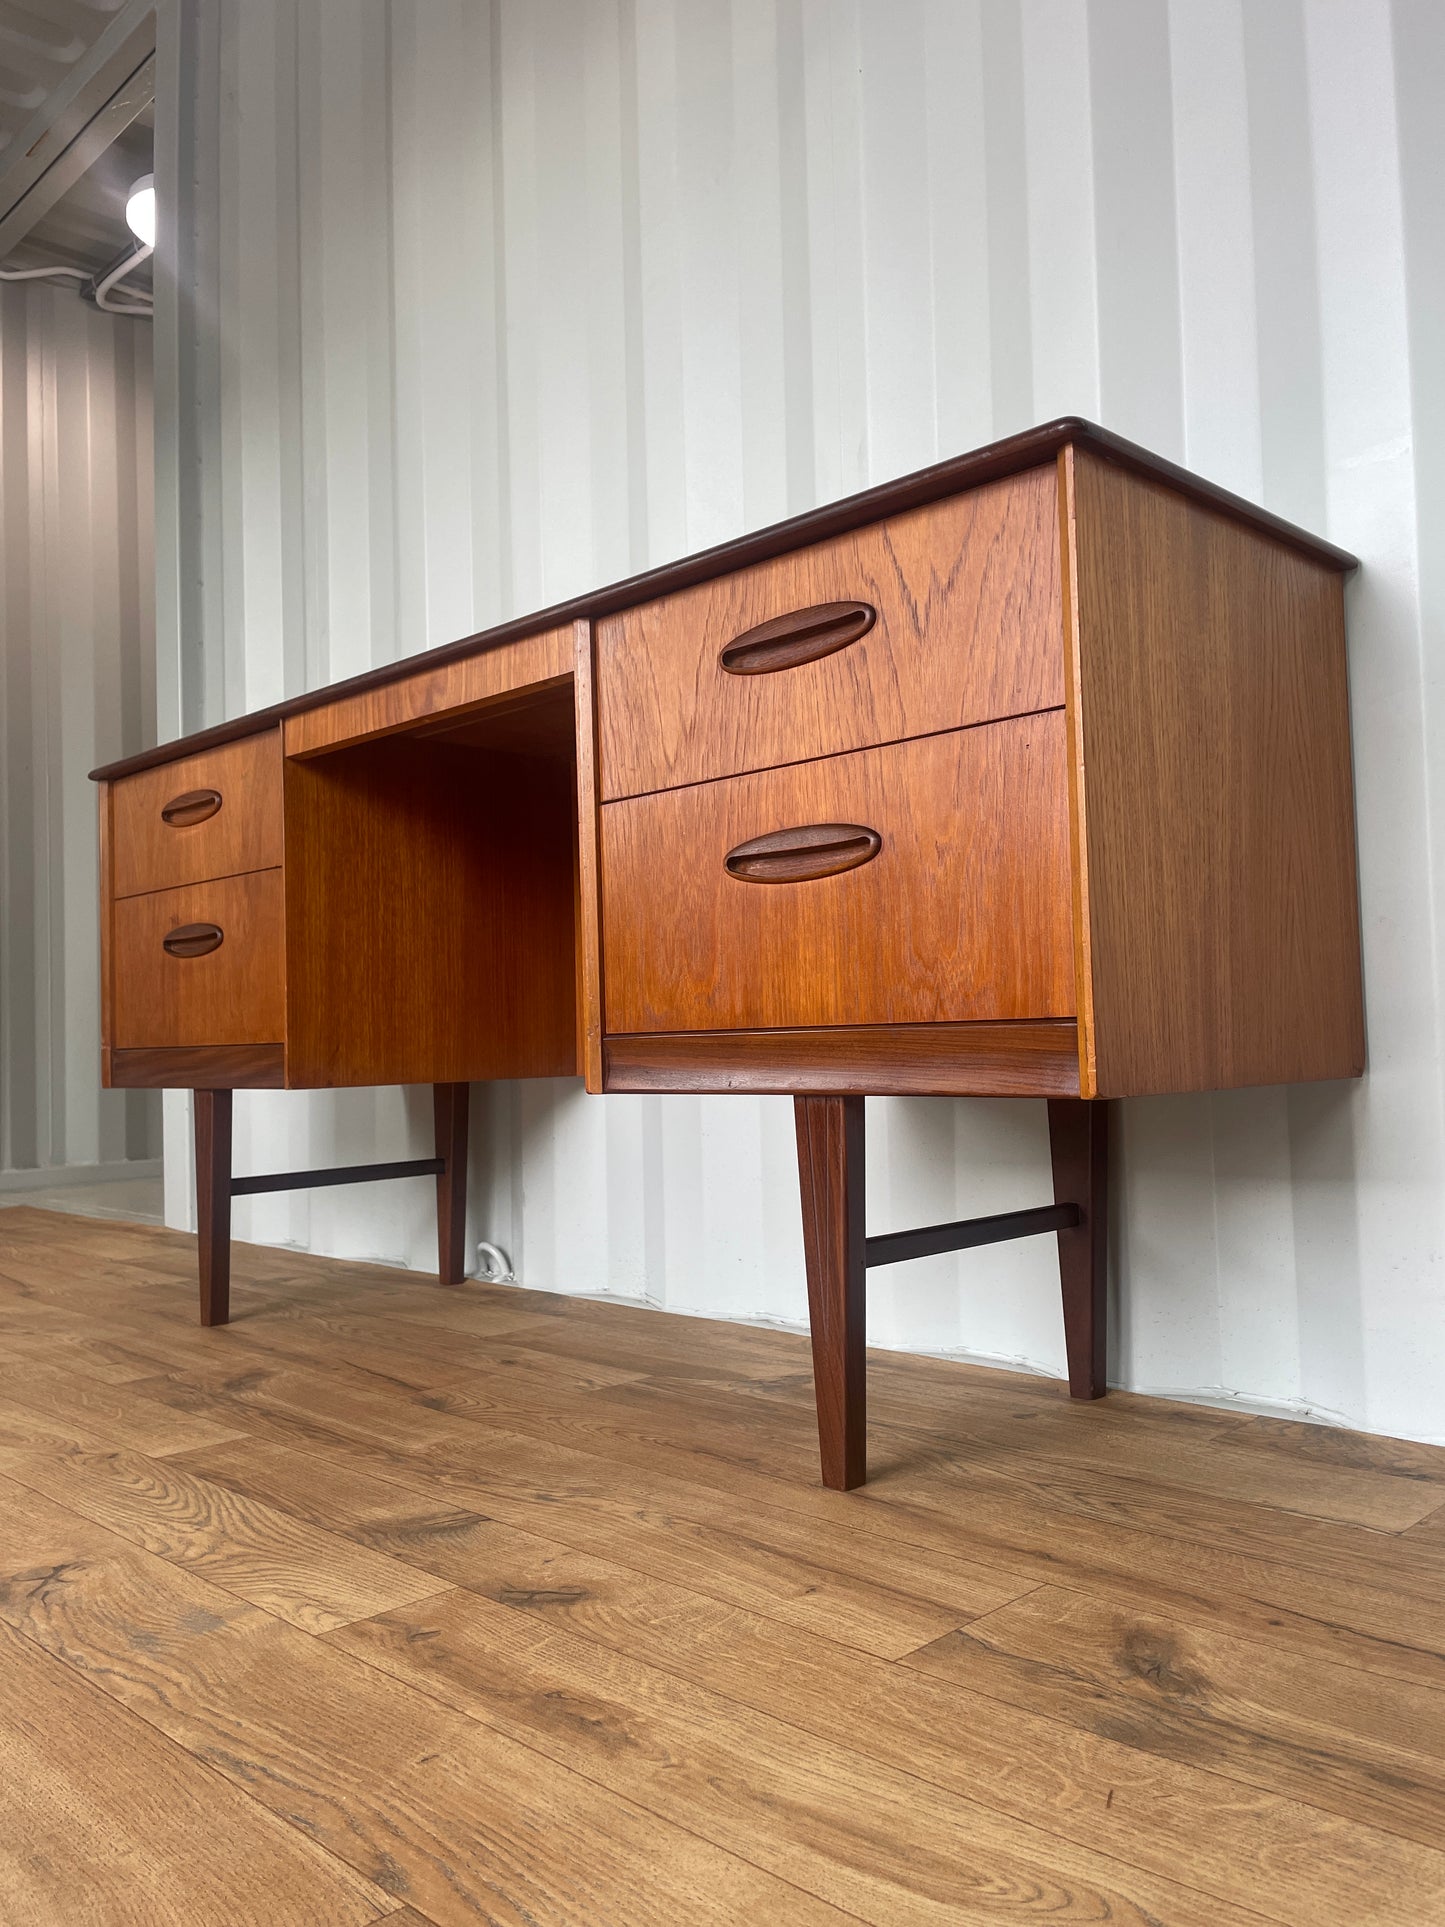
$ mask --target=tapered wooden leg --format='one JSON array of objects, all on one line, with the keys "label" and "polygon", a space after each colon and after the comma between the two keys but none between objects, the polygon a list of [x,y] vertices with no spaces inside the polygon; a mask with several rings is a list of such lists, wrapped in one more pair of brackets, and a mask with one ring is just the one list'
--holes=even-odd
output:
[{"label": "tapered wooden leg", "polygon": [[1107,1390],[1107,1153],[1109,1106],[1104,1100],[1049,1099],[1048,1108],[1055,1202],[1078,1204],[1082,1218],[1078,1226],[1057,1232],[1070,1394],[1079,1399],[1101,1398]]},{"label": "tapered wooden leg", "polygon": [[444,1161],[444,1169],[437,1175],[438,1267],[441,1283],[449,1285],[462,1283],[465,1273],[466,1188],[470,1086],[466,1082],[434,1085],[435,1155]]},{"label": "tapered wooden leg", "polygon": [[229,1321],[233,1093],[227,1089],[193,1091],[199,1264],[200,1321],[203,1326],[223,1325]]},{"label": "tapered wooden leg", "polygon": [[797,1096],[794,1100],[817,1413],[823,1484],[831,1489],[848,1490],[865,1483],[866,1469],[864,1099],[860,1096]]}]

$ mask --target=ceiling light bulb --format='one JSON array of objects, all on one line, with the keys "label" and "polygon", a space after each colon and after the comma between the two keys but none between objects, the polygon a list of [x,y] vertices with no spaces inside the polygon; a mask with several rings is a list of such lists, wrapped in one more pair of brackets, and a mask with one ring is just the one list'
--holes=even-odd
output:
[{"label": "ceiling light bulb", "polygon": [[155,245],[156,217],[154,179],[152,174],[145,174],[134,183],[128,194],[125,211],[127,224],[141,242],[150,247]]}]

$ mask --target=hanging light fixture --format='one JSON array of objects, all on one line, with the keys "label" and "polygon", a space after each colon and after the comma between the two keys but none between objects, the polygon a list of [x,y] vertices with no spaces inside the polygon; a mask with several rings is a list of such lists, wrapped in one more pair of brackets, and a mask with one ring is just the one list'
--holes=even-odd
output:
[{"label": "hanging light fixture", "polygon": [[128,193],[125,210],[126,220],[131,230],[146,247],[154,247],[156,228],[154,176],[149,173],[136,180]]}]

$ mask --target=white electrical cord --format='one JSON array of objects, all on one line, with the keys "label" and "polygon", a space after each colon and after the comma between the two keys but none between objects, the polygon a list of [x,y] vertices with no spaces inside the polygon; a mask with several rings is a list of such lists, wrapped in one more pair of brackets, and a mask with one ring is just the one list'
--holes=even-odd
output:
[{"label": "white electrical cord", "polygon": [[140,244],[97,283],[92,275],[84,271],[59,265],[17,270],[0,268],[0,282],[10,283],[52,279],[73,279],[85,287],[94,283],[93,296],[96,306],[107,312],[145,317],[154,315],[153,304],[140,296],[118,302],[109,298],[111,288],[154,254],[154,245]]},{"label": "white electrical cord", "polygon": [[19,282],[51,278],[73,278],[83,283],[90,280],[90,275],[84,271],[60,266],[53,266],[19,270],[0,269],[0,282]]},{"label": "white electrical cord", "polygon": [[140,243],[135,249],[94,285],[94,299],[97,306],[108,312],[145,316],[153,316],[153,304],[140,298],[119,302],[108,299],[109,289],[152,256],[154,252],[153,244]]}]

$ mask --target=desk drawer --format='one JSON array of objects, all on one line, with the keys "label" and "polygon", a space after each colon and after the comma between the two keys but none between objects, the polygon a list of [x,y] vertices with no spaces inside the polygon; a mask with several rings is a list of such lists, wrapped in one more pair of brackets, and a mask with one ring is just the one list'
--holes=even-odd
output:
[{"label": "desk drawer", "polygon": [[283,871],[275,869],[117,900],[113,909],[114,1044],[116,1048],[279,1043],[285,1036]]},{"label": "desk drawer", "polygon": [[117,781],[111,791],[115,895],[121,897],[268,868],[283,863],[281,733],[275,728]]},{"label": "desk drawer", "polygon": [[1056,469],[1051,463],[629,610],[596,624],[600,767],[603,798],[614,799],[1049,708],[1063,702],[1063,642]]},{"label": "desk drawer", "polygon": [[[829,1025],[897,1024],[1069,1017],[1075,1009],[1063,713],[1053,712],[602,806],[603,975],[607,1031],[612,1034]],[[776,838],[800,827],[812,832],[779,849]]]}]

